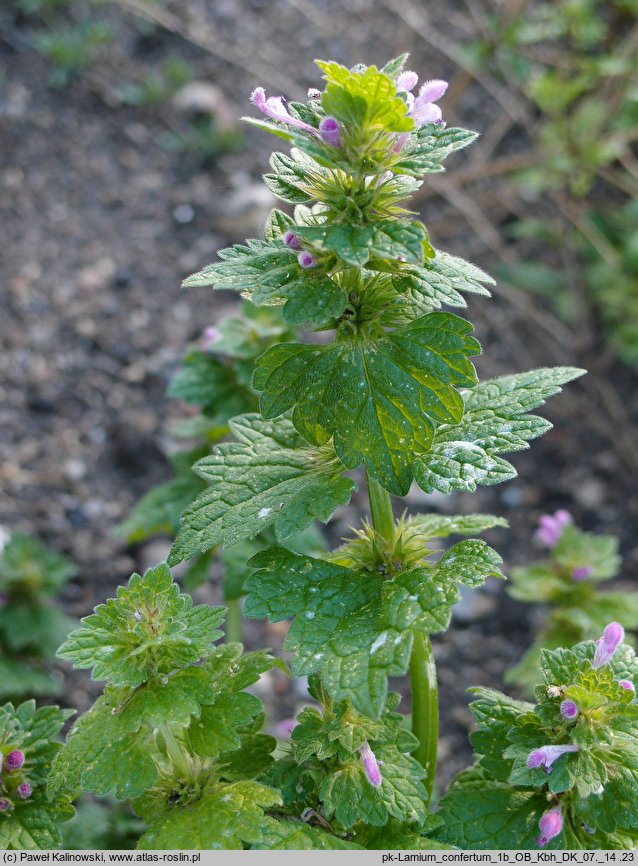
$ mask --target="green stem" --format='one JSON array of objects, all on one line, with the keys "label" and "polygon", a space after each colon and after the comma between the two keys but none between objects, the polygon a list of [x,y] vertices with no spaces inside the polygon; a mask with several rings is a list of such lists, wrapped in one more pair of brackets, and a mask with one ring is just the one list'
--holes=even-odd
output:
[{"label": "green stem", "polygon": [[431,801],[435,778],[438,740],[438,691],[436,669],[429,637],[420,632],[415,632],[410,664],[410,676],[412,700],[412,732],[419,741],[419,745],[413,754],[426,771],[425,785],[427,792],[427,803]]},{"label": "green stem", "polygon": [[226,600],[226,605],[228,611],[226,625],[226,639],[228,643],[241,642],[242,636],[242,619],[240,599],[235,598]]},{"label": "green stem", "polygon": [[[438,693],[436,669],[429,638],[420,632],[415,632],[410,664],[410,679],[412,699],[412,732],[420,743],[413,755],[424,768],[427,775],[424,781],[427,792],[427,803],[431,801],[435,778],[438,741]],[[373,527],[380,536],[388,541],[392,539],[394,532],[394,520],[390,495],[379,483],[367,474],[368,490]]]},{"label": "green stem", "polygon": [[394,533],[394,518],[390,494],[374,479],[366,472],[367,483],[372,523],[373,527],[380,536],[387,541],[391,541]]},{"label": "green stem", "polygon": [[177,740],[169,723],[159,725],[159,730],[164,740],[168,756],[176,770],[186,776],[189,776],[190,766],[189,758],[183,747]]}]

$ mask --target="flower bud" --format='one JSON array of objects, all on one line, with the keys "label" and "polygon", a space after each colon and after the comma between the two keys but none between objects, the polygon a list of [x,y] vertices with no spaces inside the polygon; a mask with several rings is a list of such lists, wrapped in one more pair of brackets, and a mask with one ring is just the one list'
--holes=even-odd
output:
[{"label": "flower bud", "polygon": [[307,269],[315,267],[317,263],[315,258],[310,252],[306,251],[301,251],[298,256],[298,261],[302,268]]},{"label": "flower bud", "polygon": [[360,748],[360,753],[367,779],[373,786],[377,787],[381,786],[382,778],[378,762],[374,753],[366,741]]},{"label": "flower bud", "polygon": [[564,719],[571,721],[575,720],[579,714],[579,709],[574,701],[567,699],[560,704],[560,712]]},{"label": "flower bud", "polygon": [[592,575],[592,570],[590,566],[580,566],[573,569],[571,573],[571,579],[575,582],[581,582],[588,579]]},{"label": "flower bud", "polygon": [[5,769],[10,772],[10,771],[20,769],[24,765],[25,759],[24,753],[20,750],[13,750],[5,757]]},{"label": "flower bud", "polygon": [[624,629],[618,622],[612,622],[605,627],[602,637],[597,641],[594,658],[592,662],[592,667],[596,669],[601,667],[610,661],[624,637]]},{"label": "flower bud", "polygon": [[635,692],[635,688],[634,684],[630,681],[625,679],[621,679],[620,681],[619,679],[619,684],[623,689],[628,690],[632,692]]},{"label": "flower bud", "polygon": [[11,808],[12,804],[10,800],[6,798],[0,798],[0,812],[5,812],[9,810]]},{"label": "flower bud", "polygon": [[335,148],[340,147],[340,126],[337,120],[332,117],[324,117],[320,123],[319,128],[320,136],[324,142]]},{"label": "flower bud", "polygon": [[539,823],[540,834],[536,841],[539,847],[543,847],[562,832],[563,826],[563,819],[561,810],[558,806],[542,814]]},{"label": "flower bud", "polygon": [[18,786],[17,790],[18,796],[22,799],[27,799],[31,796],[32,792],[32,787],[29,782],[25,781]]},{"label": "flower bud", "polygon": [[289,248],[293,250],[297,251],[301,249],[301,245],[299,237],[294,233],[289,231],[284,234],[284,244]]}]

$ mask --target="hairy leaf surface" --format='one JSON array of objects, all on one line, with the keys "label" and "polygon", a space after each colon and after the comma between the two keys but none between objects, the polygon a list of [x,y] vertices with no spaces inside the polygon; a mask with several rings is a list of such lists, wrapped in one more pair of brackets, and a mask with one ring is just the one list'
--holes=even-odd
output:
[{"label": "hairy leaf surface", "polygon": [[336,453],[348,469],[354,469],[363,461],[387,489],[400,496],[406,493],[412,480],[414,454],[427,452],[431,445],[436,423],[459,423],[463,412],[463,401],[457,387],[474,383],[475,371],[468,357],[479,352],[479,343],[469,335],[471,327],[463,320],[449,313],[432,313],[371,342],[338,342],[328,346],[284,344],[271,348],[259,359],[253,382],[261,392],[261,410],[265,418],[274,418],[293,408],[292,420],[299,432],[308,439],[319,444],[333,433]]},{"label": "hairy leaf surface", "polygon": [[315,520],[328,521],[337,506],[348,502],[355,483],[342,475],[344,467],[330,450],[310,447],[297,432],[288,418],[280,418],[275,421],[264,421],[259,415],[248,415],[233,419],[230,425],[237,442],[216,446],[210,456],[196,463],[195,471],[211,485],[183,514],[179,533],[168,561],[173,564],[220,543],[231,545],[243,539],[251,538],[267,527],[273,525],[278,539],[282,541],[303,530]]}]

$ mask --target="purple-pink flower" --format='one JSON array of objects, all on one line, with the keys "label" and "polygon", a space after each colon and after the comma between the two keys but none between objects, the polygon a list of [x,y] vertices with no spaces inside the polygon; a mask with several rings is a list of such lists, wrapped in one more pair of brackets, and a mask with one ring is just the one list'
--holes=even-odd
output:
[{"label": "purple-pink flower", "polygon": [[418,82],[418,74],[412,71],[405,71],[399,75],[396,82],[397,92],[411,92]]},{"label": "purple-pink flower", "polygon": [[334,117],[326,117],[321,120],[319,127],[319,133],[322,140],[329,145],[336,148],[340,147],[340,124]]},{"label": "purple-pink flower", "polygon": [[302,268],[307,269],[315,267],[317,263],[315,258],[310,252],[306,251],[301,251],[298,256],[298,262]]},{"label": "purple-pink flower", "polygon": [[571,573],[571,579],[575,582],[581,582],[588,579],[592,574],[592,568],[589,566],[580,566],[573,569]]},{"label": "purple-pink flower", "polygon": [[6,798],[0,798],[0,812],[5,812],[9,810],[11,808],[12,804],[10,800]]},{"label": "purple-pink flower", "polygon": [[17,789],[18,796],[22,799],[27,799],[31,796],[32,792],[32,787],[29,782],[25,781],[18,786]]},{"label": "purple-pink flower", "polygon": [[635,688],[634,684],[630,681],[625,679],[621,679],[620,681],[619,679],[619,684],[623,689],[635,692]]},{"label": "purple-pink flower", "polygon": [[289,718],[280,721],[271,728],[271,733],[278,739],[287,739],[298,724],[297,720],[293,718]]},{"label": "purple-pink flower", "polygon": [[364,769],[368,780],[374,787],[380,787],[382,780],[379,764],[374,753],[366,741],[359,749]]},{"label": "purple-pink flower", "polygon": [[19,769],[24,765],[25,759],[24,753],[20,750],[16,749],[7,754],[5,761],[5,767],[7,771],[11,771]]},{"label": "purple-pink flower", "polygon": [[558,806],[542,814],[539,823],[540,836],[535,840],[540,847],[544,847],[554,838],[560,834],[563,828],[563,818],[561,810]]},{"label": "purple-pink flower", "polygon": [[264,88],[258,86],[251,95],[251,101],[261,112],[275,120],[285,123],[290,126],[297,128],[310,133],[314,135],[318,134],[316,129],[310,125],[292,116],[286,107],[284,97],[280,96],[276,97],[266,97]]},{"label": "purple-pink flower", "polygon": [[596,669],[601,667],[610,661],[624,637],[624,629],[618,622],[612,622],[605,627],[602,637],[596,643],[596,648],[594,658],[592,662],[592,667]]},{"label": "purple-pink flower", "polygon": [[[413,71],[406,71],[399,76],[396,83],[398,93],[405,93],[408,110],[407,114],[414,120],[416,126],[420,126],[426,123],[440,123],[442,119],[442,112],[439,106],[435,104],[447,90],[448,82],[441,80],[434,80],[426,81],[421,87],[416,97],[411,92],[417,84],[418,76]],[[407,132],[396,136],[392,149],[394,153],[400,152],[409,136]]]},{"label": "purple-pink flower", "polygon": [[552,764],[560,757],[564,754],[578,752],[580,748],[576,745],[569,744],[565,745],[552,745],[544,746],[532,751],[529,755],[527,761],[527,767],[531,769],[540,767],[544,767],[548,773],[552,771]]},{"label": "purple-pink flower", "polygon": [[571,513],[563,509],[555,511],[554,515],[541,515],[539,522],[539,526],[535,534],[536,539],[547,547],[551,549],[557,544],[566,525],[572,521]]},{"label": "purple-pink flower", "polygon": [[287,231],[284,236],[284,244],[289,248],[293,250],[297,251],[301,249],[301,243],[299,238],[296,234],[291,231]]},{"label": "purple-pink flower", "polygon": [[575,720],[579,714],[579,709],[576,703],[572,700],[566,699],[560,703],[560,713],[564,719],[571,721]]},{"label": "purple-pink flower", "polygon": [[206,350],[210,349],[219,339],[221,335],[219,330],[213,326],[207,326],[204,330],[202,334],[202,341]]},{"label": "purple-pink flower", "polygon": [[447,81],[439,80],[431,80],[425,82],[420,89],[418,95],[414,100],[409,112],[417,125],[434,122],[437,123],[442,120],[442,112],[440,107],[435,104],[446,92],[448,85]]}]

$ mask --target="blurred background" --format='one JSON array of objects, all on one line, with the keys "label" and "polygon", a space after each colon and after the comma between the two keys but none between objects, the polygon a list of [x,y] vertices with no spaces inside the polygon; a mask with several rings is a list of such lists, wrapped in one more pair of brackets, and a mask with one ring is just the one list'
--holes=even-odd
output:
[{"label": "blurred background", "polygon": [[[410,508],[451,512],[486,511],[505,516],[512,526],[488,536],[511,568],[539,556],[531,538],[539,513],[567,507],[583,529],[620,536],[622,586],[630,588],[638,561],[635,527],[638,514],[638,200],[638,2],[631,0],[350,0],[346,7],[336,0],[6,0],[0,4],[0,331],[2,366],[0,391],[0,524],[38,537],[76,565],[58,585],[62,608],[73,618],[86,614],[132,572],[164,559],[170,543],[165,536],[133,545],[114,531],[144,492],[173,475],[167,457],[174,449],[172,426],[181,409],[164,394],[186,348],[236,302],[229,294],[179,289],[182,278],[213,260],[218,249],[260,233],[274,200],[260,179],[274,142],[267,135],[241,125],[250,93],[259,84],[270,94],[303,99],[309,86],[321,86],[314,58],[381,65],[406,50],[421,79],[444,78],[451,84],[441,104],[446,122],[478,130],[479,142],[447,160],[448,173],[430,176],[414,200],[437,247],[472,260],[499,279],[492,300],[473,300],[467,312],[486,351],[477,364],[482,378],[553,364],[579,365],[591,371],[548,405],[555,429],[514,459],[520,477],[508,484],[471,495],[427,496],[415,489],[407,500]],[[534,633],[530,609],[493,587],[462,602],[452,632],[437,641],[444,718],[440,754],[452,772],[469,761],[465,688],[473,683],[501,687],[503,670],[517,660]],[[84,677],[63,675],[64,701],[83,710],[95,690]],[[301,699],[284,680],[271,684],[279,715],[290,714]],[[356,498],[330,528],[334,542],[358,521],[365,502]],[[281,630],[258,623],[246,629],[247,642],[280,646]],[[201,596],[216,598],[214,587]]]}]

